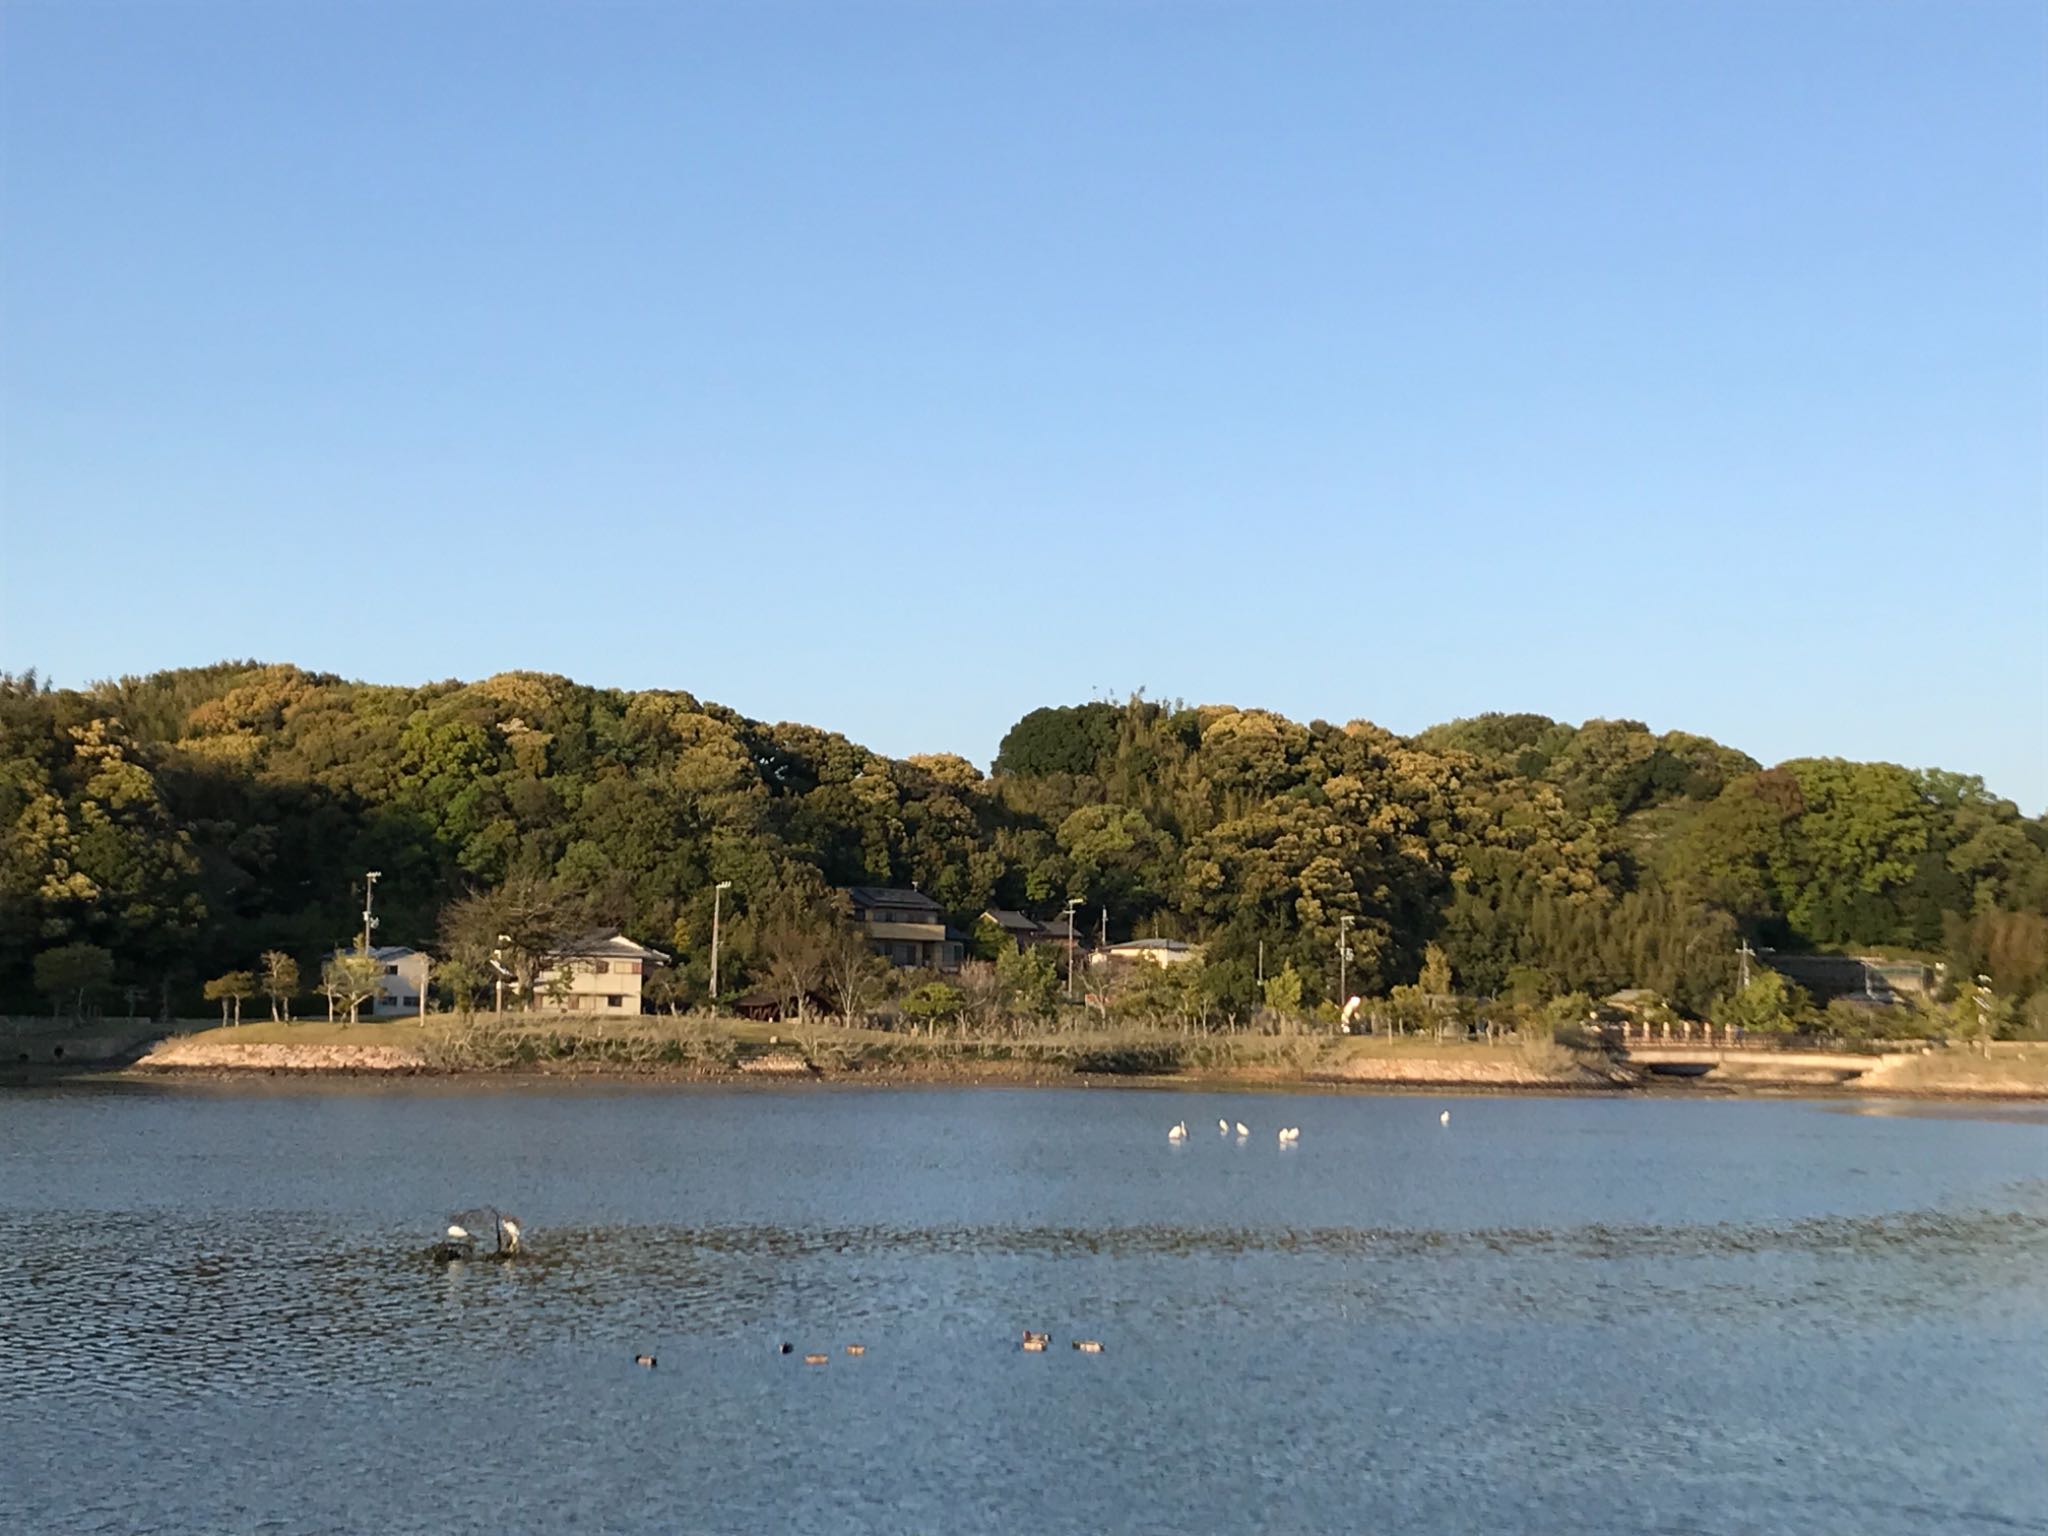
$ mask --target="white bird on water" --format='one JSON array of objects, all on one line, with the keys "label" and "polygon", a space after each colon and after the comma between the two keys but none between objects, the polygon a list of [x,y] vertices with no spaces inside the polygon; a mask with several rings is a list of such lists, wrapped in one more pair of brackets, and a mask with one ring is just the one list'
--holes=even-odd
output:
[{"label": "white bird on water", "polygon": [[1176,1142],[1184,1140],[1187,1135],[1185,1121],[1177,1123],[1169,1130],[1169,1140]]},{"label": "white bird on water", "polygon": [[1301,1132],[1297,1126],[1293,1128],[1282,1128],[1278,1133],[1278,1140],[1281,1145],[1292,1145],[1297,1143]]},{"label": "white bird on water", "polygon": [[1237,1135],[1242,1138],[1248,1136],[1248,1129],[1243,1122],[1236,1122],[1235,1129]]},{"label": "white bird on water", "polygon": [[1228,1135],[1230,1130],[1230,1122],[1220,1118],[1218,1124],[1220,1134]]},{"label": "white bird on water", "polygon": [[1439,1117],[1440,1125],[1448,1127],[1451,1118],[1450,1111],[1446,1109],[1442,1111]]}]

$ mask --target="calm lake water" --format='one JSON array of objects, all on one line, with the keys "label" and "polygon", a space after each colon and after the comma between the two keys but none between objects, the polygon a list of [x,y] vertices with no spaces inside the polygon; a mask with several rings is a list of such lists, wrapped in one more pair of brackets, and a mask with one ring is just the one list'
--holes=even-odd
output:
[{"label": "calm lake water", "polygon": [[[2048,1531],[2048,1121],[2038,1110],[1908,1113],[1807,1102],[1208,1095],[1121,1091],[746,1091],[424,1085],[0,1089],[0,1527],[27,1532],[607,1531],[1840,1532]],[[528,1222],[530,1254],[519,1262],[436,1266],[424,1251],[450,1211],[494,1201]],[[776,1353],[781,1341],[832,1355],[822,1369]],[[1023,1327],[1052,1331],[1053,1352],[1019,1352]],[[1246,1142],[1217,1135],[1218,1115],[1249,1122]]]}]

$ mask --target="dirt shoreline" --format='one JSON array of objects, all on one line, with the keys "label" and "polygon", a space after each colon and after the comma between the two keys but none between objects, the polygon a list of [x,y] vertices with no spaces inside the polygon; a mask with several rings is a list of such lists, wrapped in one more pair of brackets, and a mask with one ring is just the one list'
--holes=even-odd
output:
[{"label": "dirt shoreline", "polygon": [[[1578,1060],[1563,1068],[1532,1064],[1508,1055],[1468,1060],[1453,1055],[1357,1059],[1306,1071],[1280,1065],[1192,1066],[1169,1072],[1105,1072],[1038,1060],[940,1056],[814,1067],[793,1051],[768,1064],[722,1065],[575,1061],[482,1067],[438,1065],[420,1050],[388,1045],[249,1043],[177,1039],[162,1042],[110,1075],[131,1080],[349,1077],[359,1079],[434,1078],[536,1082],[626,1082],[710,1086],[966,1086],[1171,1089],[1216,1087],[1237,1090],[1732,1097],[1800,1095],[1853,1099],[1884,1097],[1966,1100],[2048,1100],[2048,1085],[1977,1069],[1978,1057],[1952,1064],[1923,1057],[1897,1071],[1881,1064],[1846,1082],[1768,1073],[1768,1061],[1745,1062],[1743,1076],[1671,1079],[1616,1063],[1596,1066]],[[80,1075],[38,1071],[37,1078]]]}]

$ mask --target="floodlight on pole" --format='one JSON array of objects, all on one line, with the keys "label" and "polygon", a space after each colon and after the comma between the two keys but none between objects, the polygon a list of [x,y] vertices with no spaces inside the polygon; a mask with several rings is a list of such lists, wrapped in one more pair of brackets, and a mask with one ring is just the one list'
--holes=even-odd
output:
[{"label": "floodlight on pole", "polygon": [[365,906],[363,912],[363,932],[362,951],[366,957],[370,954],[372,933],[377,923],[373,913],[374,884],[381,878],[381,871],[371,870],[365,872]]}]

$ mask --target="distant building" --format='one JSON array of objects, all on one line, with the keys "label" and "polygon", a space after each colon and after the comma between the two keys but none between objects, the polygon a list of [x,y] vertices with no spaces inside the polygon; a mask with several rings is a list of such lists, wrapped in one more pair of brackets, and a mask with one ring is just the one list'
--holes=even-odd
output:
[{"label": "distant building", "polygon": [[1131,940],[1101,948],[1089,956],[1089,964],[1099,964],[1111,960],[1142,961],[1164,967],[1200,961],[1203,955],[1203,946],[1173,939],[1152,938]]},{"label": "distant building", "polygon": [[989,908],[981,914],[982,921],[995,925],[1019,949],[1054,940],[1065,942],[1064,917],[1057,932],[1051,927],[1021,913],[1004,909]]},{"label": "distant building", "polygon": [[935,901],[915,889],[852,887],[844,893],[874,952],[897,967],[958,971],[965,956],[965,938],[946,926],[943,911]]},{"label": "distant building", "polygon": [[643,982],[648,967],[666,964],[669,957],[613,932],[590,935],[562,946],[557,964],[541,972],[536,979],[537,1001],[543,1006],[558,1007],[564,1011],[600,1015],[639,1015],[642,1011]]},{"label": "distant building", "polygon": [[[419,1015],[427,983],[429,958],[426,954],[405,946],[373,946],[368,953],[377,966],[376,991],[366,1004],[364,1011],[369,1018],[388,1018]],[[360,950],[337,952],[341,956],[360,954]]]}]

